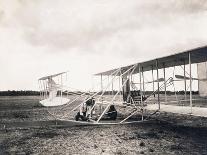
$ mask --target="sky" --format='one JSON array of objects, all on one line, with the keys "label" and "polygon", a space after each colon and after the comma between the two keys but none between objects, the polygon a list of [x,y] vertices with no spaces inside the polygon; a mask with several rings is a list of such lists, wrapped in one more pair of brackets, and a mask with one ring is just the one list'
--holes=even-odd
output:
[{"label": "sky", "polygon": [[131,0],[129,1],[123,0],[34,0],[0,0],[0,90],[38,90],[38,78],[55,73],[65,71],[69,71],[68,76],[68,84],[74,88],[87,90],[93,86],[93,74],[122,66],[128,65],[136,62],[143,61],[179,52],[207,44],[207,4],[206,0],[158,0],[154,1],[150,0]]}]

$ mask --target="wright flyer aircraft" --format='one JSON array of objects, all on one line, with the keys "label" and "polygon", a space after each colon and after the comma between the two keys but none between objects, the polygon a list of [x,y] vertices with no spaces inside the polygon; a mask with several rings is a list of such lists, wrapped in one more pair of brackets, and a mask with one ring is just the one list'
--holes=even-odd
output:
[{"label": "wright flyer aircraft", "polygon": [[[177,112],[183,114],[190,114],[198,116],[202,116],[207,117],[207,108],[200,108],[196,106],[197,102],[203,102],[203,104],[207,104],[206,100],[207,94],[207,46],[203,47],[197,48],[182,52],[177,53],[169,56],[158,58],[151,60],[143,62],[139,62],[131,65],[122,67],[118,69],[114,69],[96,74],[97,76],[101,76],[101,80],[103,76],[114,76],[114,71],[119,70],[121,71],[115,76],[121,76],[122,80],[123,87],[122,91],[123,95],[123,101],[129,103],[129,102],[133,104],[137,100],[136,89],[141,99],[138,99],[143,106],[146,103],[150,103],[154,98],[153,103],[157,104],[147,104],[146,109],[151,110],[156,108],[160,111],[172,112],[176,113]],[[175,86],[176,82],[183,83],[183,95],[177,94]],[[167,88],[171,86],[175,88],[173,88],[175,98],[170,97],[169,101],[168,98]],[[198,96],[194,98],[195,92],[192,87],[194,82],[198,82]],[[192,70],[192,65],[196,65],[197,71],[197,78],[193,77]],[[166,70],[169,68],[173,69],[171,75],[166,76]],[[147,95],[146,87],[150,84],[152,84],[151,89]],[[175,73],[176,69],[178,70],[182,70],[183,74],[179,75]],[[151,81],[145,81],[150,78],[149,72],[151,72]],[[148,76],[143,75],[148,71]],[[167,104],[172,102],[177,104]],[[136,79],[137,82],[134,82],[133,79]],[[161,103],[166,103],[164,104],[161,107]],[[123,74],[124,72],[128,72],[127,74]]]},{"label": "wright flyer aircraft", "polygon": [[[43,99],[39,102],[43,105],[47,107],[53,117],[57,120],[66,122],[71,125],[94,125],[117,124],[140,123],[138,122],[148,121],[151,115],[154,115],[160,112],[166,112],[191,115],[198,116],[207,117],[207,108],[205,108],[207,103],[207,46],[201,47],[185,51],[179,52],[175,54],[143,62],[139,62],[134,64],[102,72],[95,74],[95,77],[100,77],[99,90],[77,93],[63,89],[63,84],[57,84],[53,79],[54,77],[61,76],[65,73],[56,74],[38,79],[41,81],[46,81],[46,84],[41,84],[43,88],[41,92]],[[59,91],[59,98],[58,95],[58,89]]]}]

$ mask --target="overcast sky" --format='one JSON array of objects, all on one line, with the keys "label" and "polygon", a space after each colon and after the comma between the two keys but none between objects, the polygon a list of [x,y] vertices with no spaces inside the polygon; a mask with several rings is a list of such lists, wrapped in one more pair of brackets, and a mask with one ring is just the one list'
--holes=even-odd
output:
[{"label": "overcast sky", "polygon": [[82,89],[86,89],[91,87],[92,74],[113,68],[167,55],[207,44],[207,0],[158,0],[154,1],[150,0],[76,0],[0,0],[0,90],[14,89],[21,90],[29,89],[38,90],[37,79],[43,76],[64,71],[69,70],[68,78],[72,87]]}]

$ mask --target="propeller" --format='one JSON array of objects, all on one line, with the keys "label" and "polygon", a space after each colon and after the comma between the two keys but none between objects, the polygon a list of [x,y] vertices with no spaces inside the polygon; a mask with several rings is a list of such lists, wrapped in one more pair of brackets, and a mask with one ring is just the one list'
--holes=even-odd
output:
[{"label": "propeller", "polygon": [[[159,82],[163,82],[164,80],[164,78],[160,78],[158,79],[153,81],[145,82],[147,84],[148,83]],[[133,83],[131,84],[141,84],[139,83],[131,82]]]},{"label": "propeller", "polygon": [[160,78],[158,79],[153,81],[147,82],[150,83],[157,82],[161,82],[165,81],[164,78]]},{"label": "propeller", "polygon": [[[185,80],[190,80],[190,78],[191,77],[185,77],[181,75],[176,75],[174,76],[178,79],[183,79],[181,80],[187,79]],[[207,81],[207,79],[201,79],[195,78],[191,78],[193,80],[206,81]]]}]

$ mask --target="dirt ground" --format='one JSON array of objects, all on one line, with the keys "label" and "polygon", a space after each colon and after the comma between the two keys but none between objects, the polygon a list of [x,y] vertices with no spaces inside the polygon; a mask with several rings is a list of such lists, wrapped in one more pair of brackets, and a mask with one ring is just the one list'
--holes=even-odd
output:
[{"label": "dirt ground", "polygon": [[[51,127],[47,126],[41,127],[23,127],[25,128],[15,127],[15,122],[23,121],[28,121],[32,122],[38,120],[43,120],[52,119],[47,115],[47,110],[38,104],[38,97],[16,97],[12,98],[0,98],[0,121],[1,125],[0,132],[0,154],[41,154],[43,155],[58,154],[117,154],[183,154],[189,155],[190,154],[207,154],[207,118],[195,117],[191,116],[165,113],[156,114],[150,118],[151,121],[139,124],[104,126],[95,126],[57,127]],[[3,125],[7,122],[14,124],[14,128],[8,128]]]}]

